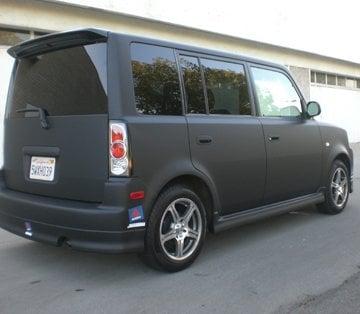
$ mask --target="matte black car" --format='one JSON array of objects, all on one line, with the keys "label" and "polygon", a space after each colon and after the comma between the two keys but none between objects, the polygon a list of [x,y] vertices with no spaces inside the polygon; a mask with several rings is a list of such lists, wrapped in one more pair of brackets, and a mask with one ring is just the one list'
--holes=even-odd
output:
[{"label": "matte black car", "polygon": [[52,34],[22,43],[9,49],[8,53],[16,59],[9,89],[5,121],[5,159],[0,182],[0,227],[26,238],[59,246],[66,244],[76,249],[103,252],[140,252],[151,265],[170,271],[178,271],[190,265],[199,254],[207,231],[216,232],[261,218],[290,211],[305,205],[316,204],[322,213],[338,214],[345,208],[352,186],[353,158],[346,132],[342,129],[316,121],[313,117],[321,113],[317,102],[306,102],[286,67],[246,57],[155,40],[93,29],[84,29]]}]

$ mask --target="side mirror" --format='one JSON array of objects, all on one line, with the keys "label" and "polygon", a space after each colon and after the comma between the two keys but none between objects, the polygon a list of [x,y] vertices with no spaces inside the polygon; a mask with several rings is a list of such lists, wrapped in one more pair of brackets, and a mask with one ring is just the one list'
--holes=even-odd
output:
[{"label": "side mirror", "polygon": [[321,108],[318,102],[312,101],[311,101],[307,103],[307,113],[308,117],[314,117],[320,115],[321,111]]}]

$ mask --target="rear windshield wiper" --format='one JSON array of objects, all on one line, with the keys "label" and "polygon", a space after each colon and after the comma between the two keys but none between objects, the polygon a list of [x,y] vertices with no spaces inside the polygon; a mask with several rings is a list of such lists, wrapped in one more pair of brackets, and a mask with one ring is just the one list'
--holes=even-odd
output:
[{"label": "rear windshield wiper", "polygon": [[17,113],[34,112],[38,112],[39,114],[40,121],[41,125],[41,127],[45,129],[49,129],[50,126],[48,120],[47,121],[47,116],[48,114],[46,110],[40,107],[35,106],[28,104],[32,108],[24,108],[16,110]]}]

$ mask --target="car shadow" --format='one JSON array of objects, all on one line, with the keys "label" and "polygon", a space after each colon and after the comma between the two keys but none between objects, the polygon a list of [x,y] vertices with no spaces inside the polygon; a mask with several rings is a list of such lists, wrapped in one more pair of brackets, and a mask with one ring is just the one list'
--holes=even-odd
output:
[{"label": "car shadow", "polygon": [[[112,282],[126,281],[129,277],[133,280],[137,277],[148,278],[161,276],[166,274],[151,269],[142,263],[137,254],[129,254],[109,255],[76,251],[65,247],[58,248],[17,238],[13,243],[2,248],[1,253],[9,262],[18,264],[17,268],[22,269],[26,268],[39,277],[48,278],[60,273],[62,278],[78,282],[96,282],[97,286],[102,283],[108,285]],[[290,229],[300,228],[310,220],[322,219],[323,215],[318,214],[313,207],[308,207],[286,214],[270,218],[254,223],[229,230],[216,235],[208,234],[202,253],[195,264],[184,272],[193,272],[201,274],[200,270],[214,263],[219,263],[218,259],[223,259],[234,254],[246,247],[256,245],[274,236],[278,236]],[[34,280],[41,280],[41,278],[34,278]]]},{"label": "car shadow", "polygon": [[240,251],[244,248],[259,244],[268,240],[273,237],[280,237],[288,231],[293,230],[296,228],[301,228],[309,222],[315,219],[323,219],[324,215],[318,213],[315,206],[311,206],[309,207],[301,208],[295,211],[277,216],[271,217],[248,224],[243,225],[217,234],[208,234],[207,241],[202,255],[204,259],[212,258],[212,256],[217,256],[220,252],[221,256],[228,254],[233,254],[230,252]]}]

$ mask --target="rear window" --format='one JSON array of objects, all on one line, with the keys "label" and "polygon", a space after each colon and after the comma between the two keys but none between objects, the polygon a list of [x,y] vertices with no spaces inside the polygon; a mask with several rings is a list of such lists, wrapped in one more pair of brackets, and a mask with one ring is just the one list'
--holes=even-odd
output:
[{"label": "rear window", "polygon": [[64,49],[31,58],[22,59],[18,60],[13,80],[12,89],[9,94],[7,112],[7,116],[14,117],[21,117],[35,115],[30,112],[24,113],[18,113],[17,110],[26,108],[30,109],[34,106],[44,109],[51,116],[77,115],[102,114],[107,113],[107,68],[106,43],[95,44]]}]

